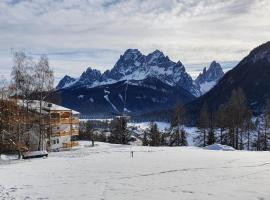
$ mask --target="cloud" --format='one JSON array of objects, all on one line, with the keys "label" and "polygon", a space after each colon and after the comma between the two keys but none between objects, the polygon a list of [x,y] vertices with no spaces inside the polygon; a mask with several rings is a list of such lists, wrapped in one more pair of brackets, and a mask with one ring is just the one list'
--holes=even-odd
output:
[{"label": "cloud", "polygon": [[78,76],[88,65],[103,70],[113,66],[120,54],[128,48],[138,48],[144,53],[148,53],[156,49],[160,49],[175,61],[180,60],[188,66],[187,71],[194,71],[193,64],[209,63],[213,60],[225,62],[239,60],[243,57],[254,47],[269,40],[270,24],[270,2],[266,0],[166,0],[85,0],[2,0],[0,4],[0,73],[7,73],[8,67],[12,65],[10,55],[10,49],[25,49],[33,55],[48,54],[48,55],[58,77],[67,74]]}]

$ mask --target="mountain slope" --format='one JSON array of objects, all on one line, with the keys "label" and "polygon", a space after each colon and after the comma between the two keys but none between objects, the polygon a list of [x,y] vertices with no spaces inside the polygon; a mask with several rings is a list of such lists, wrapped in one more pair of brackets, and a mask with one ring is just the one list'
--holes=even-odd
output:
[{"label": "mountain slope", "polygon": [[202,105],[206,102],[210,109],[216,110],[219,106],[227,101],[230,96],[233,89],[242,88],[247,98],[248,104],[252,109],[256,113],[260,113],[267,99],[270,99],[270,42],[267,42],[251,51],[249,55],[244,58],[235,68],[225,74],[223,78],[219,81],[217,85],[207,93],[187,105],[188,113],[198,113]]},{"label": "mountain slope", "polygon": [[110,117],[121,114],[125,111],[134,116],[158,110],[167,109],[173,106],[179,101],[186,103],[196,98],[186,90],[181,87],[168,85],[156,78],[148,78],[141,80],[119,81],[115,83],[93,87],[78,87],[64,88],[56,91],[54,94],[61,97],[61,105],[68,107],[81,112],[82,117],[99,118]]}]

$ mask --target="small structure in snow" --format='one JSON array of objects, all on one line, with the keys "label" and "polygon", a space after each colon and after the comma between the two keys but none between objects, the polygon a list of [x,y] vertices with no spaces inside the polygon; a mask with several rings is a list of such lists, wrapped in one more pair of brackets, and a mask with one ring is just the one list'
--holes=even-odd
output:
[{"label": "small structure in snow", "polygon": [[26,152],[22,153],[22,158],[24,159],[39,158],[44,157],[48,157],[48,152],[44,150],[42,151],[36,151]]},{"label": "small structure in snow", "polygon": [[211,144],[213,145],[206,146],[205,149],[210,150],[214,150],[229,151],[235,151],[235,149],[233,147],[225,145],[217,144]]}]

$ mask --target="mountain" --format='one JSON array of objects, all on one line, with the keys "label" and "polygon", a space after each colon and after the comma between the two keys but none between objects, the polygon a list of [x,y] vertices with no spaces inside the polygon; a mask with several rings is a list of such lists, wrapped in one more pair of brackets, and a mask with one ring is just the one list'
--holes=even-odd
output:
[{"label": "mountain", "polygon": [[244,92],[247,98],[247,102],[250,107],[254,112],[255,114],[261,113],[267,99],[270,99],[270,41],[258,47],[253,50],[234,68],[225,74],[213,88],[208,92],[187,105],[187,109],[189,113],[193,114],[198,113],[203,104],[206,103],[211,110],[216,110],[219,106],[227,101],[231,94],[234,89],[241,88]]},{"label": "mountain", "polygon": [[186,71],[184,66],[180,61],[176,62],[171,61],[168,56],[165,56],[161,51],[157,50],[147,55],[143,55],[138,49],[128,49],[120,57],[112,69],[108,70],[103,73],[95,69],[89,68],[77,79],[73,79],[66,75],[59,83],[55,95],[61,99],[61,105],[74,109],[82,113],[83,116],[92,117],[110,117],[121,114],[125,111],[134,116],[158,110],[168,109],[173,106],[178,102],[186,103],[191,101],[200,94],[199,88],[194,83],[191,77]]},{"label": "mountain", "polygon": [[79,86],[96,87],[102,85],[110,84],[125,80],[143,80],[149,78],[156,78],[165,83],[171,86],[178,86],[182,87],[190,92],[195,96],[199,96],[200,94],[199,88],[194,84],[192,78],[186,71],[184,65],[180,61],[176,62],[171,61],[168,56],[165,56],[161,51],[157,50],[145,56],[137,49],[128,49],[120,57],[113,68],[104,72],[102,75],[100,71],[93,69],[89,68],[75,81],[71,84],[66,84],[62,83],[66,80],[61,80],[61,88],[59,84],[57,88],[58,89],[69,87]]},{"label": "mountain", "polygon": [[71,77],[67,75],[63,77],[58,84],[56,88],[57,89],[59,89],[67,87],[70,85],[72,85],[76,80],[76,79]]},{"label": "mountain", "polygon": [[213,61],[210,65],[208,69],[204,68],[202,74],[201,72],[194,82],[200,89],[201,94],[203,94],[207,92],[216,85],[217,82],[223,77],[224,73],[220,64],[215,61]]},{"label": "mountain", "polygon": [[173,106],[180,101],[184,103],[189,102],[195,98],[191,93],[179,86],[172,86],[163,82],[156,78],[147,78],[143,80],[131,80],[127,81],[125,80],[110,84],[106,84],[94,87],[74,87],[64,88],[56,91],[54,95],[61,98],[61,105],[81,112],[81,117],[94,118],[114,117],[115,115],[119,115],[125,112],[133,116],[139,115],[157,110],[167,109]]}]

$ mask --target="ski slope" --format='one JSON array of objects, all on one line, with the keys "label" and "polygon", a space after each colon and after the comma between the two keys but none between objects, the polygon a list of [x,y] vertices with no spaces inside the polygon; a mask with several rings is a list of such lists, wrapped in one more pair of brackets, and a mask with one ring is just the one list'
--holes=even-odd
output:
[{"label": "ski slope", "polygon": [[[103,143],[97,143],[95,147],[90,147],[90,142],[81,142],[81,147],[75,150],[55,153],[51,153],[47,159],[39,159],[12,161],[4,160],[0,161],[0,199],[70,199],[105,200],[171,200],[175,199],[196,200],[229,200],[233,199],[242,200],[270,199],[270,152],[227,151],[209,150],[193,147],[150,147],[115,145]],[[134,158],[130,156],[130,150],[134,151]]]}]

